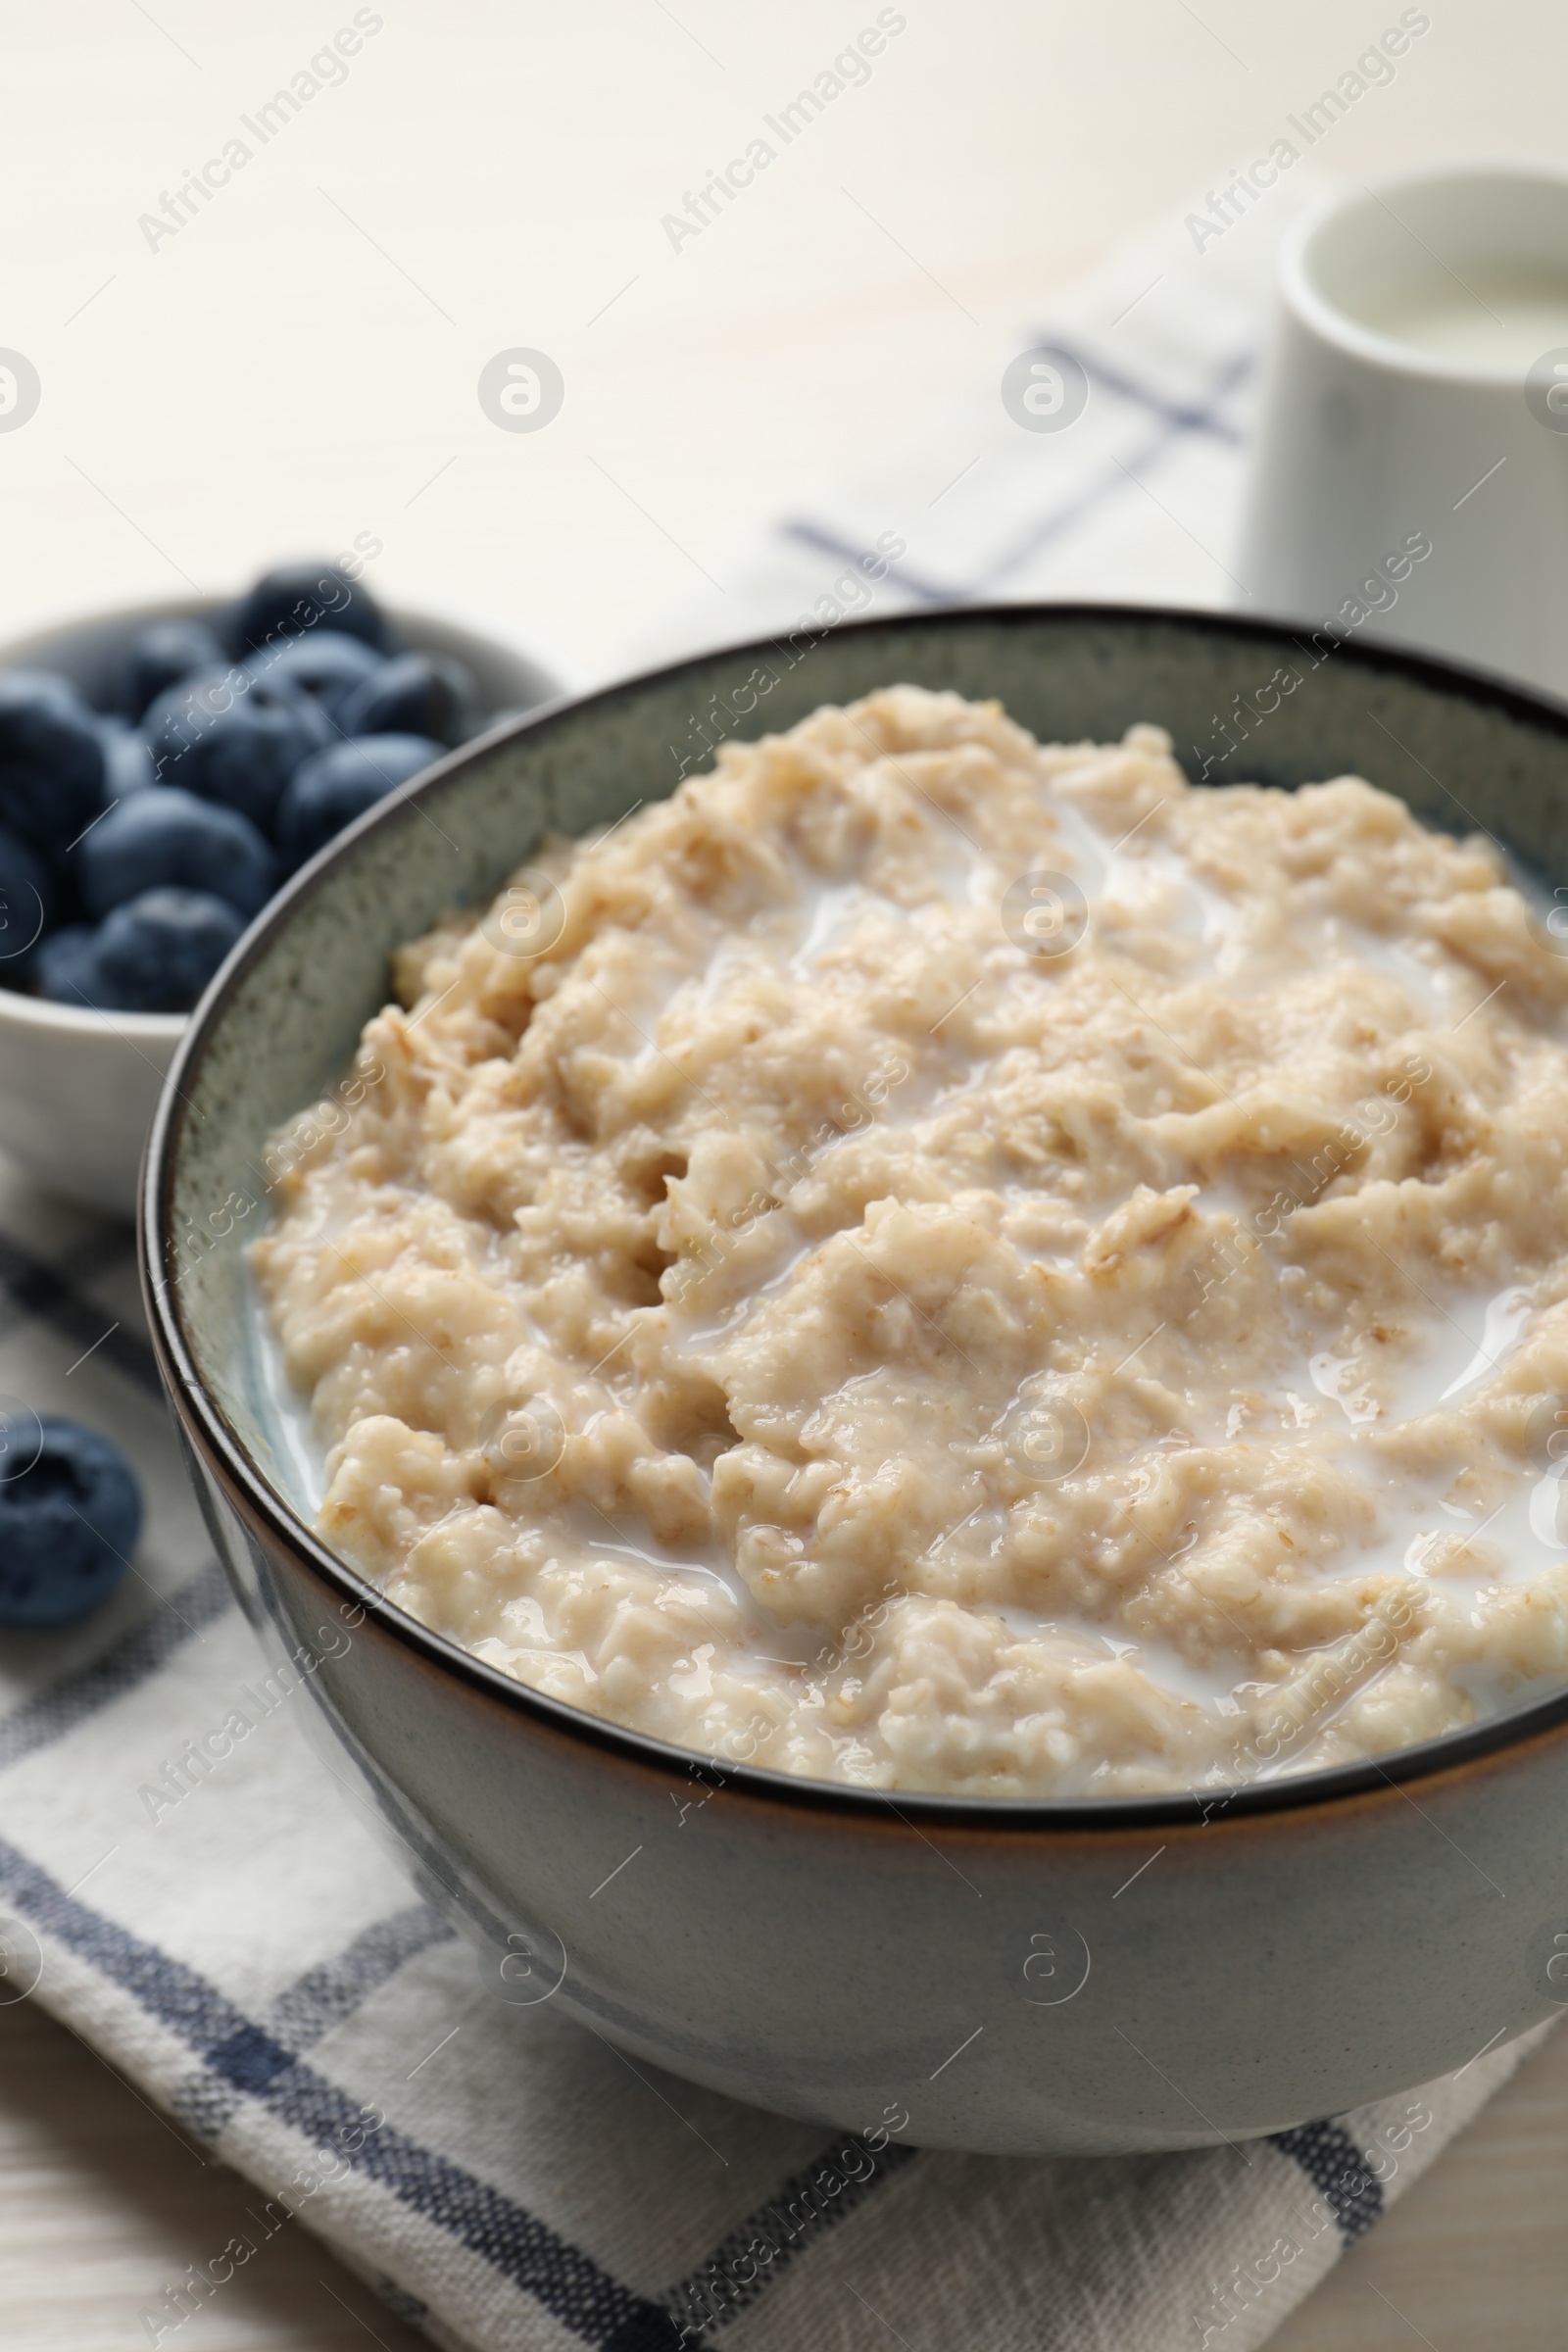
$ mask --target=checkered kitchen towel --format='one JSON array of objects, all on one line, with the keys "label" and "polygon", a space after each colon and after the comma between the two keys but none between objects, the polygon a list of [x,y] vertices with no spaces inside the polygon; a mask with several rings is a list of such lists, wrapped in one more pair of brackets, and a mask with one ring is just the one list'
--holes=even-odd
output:
[{"label": "checkered kitchen towel", "polygon": [[[801,2352],[802,2347],[1141,2352],[1205,2343],[1248,2352],[1421,2171],[1518,2061],[1521,2045],[1480,2057],[1450,2082],[1252,2146],[1124,2161],[1006,2161],[920,2151],[882,2132],[854,2139],[758,2114],[631,2063],[556,2009],[504,2008],[481,1984],[473,1957],[411,1892],[300,1730],[311,1697],[270,1685],[211,1554],[183,1477],[138,1316],[129,1238],[17,1185],[0,1183],[0,1388],[111,1430],[140,1466],[150,1513],[135,1573],[100,1619],[68,1635],[0,1642],[0,1910],[11,1994],[28,1985],[139,2088],[258,2184],[257,2234],[292,2211],[438,2342],[497,2352],[648,2352],[699,2341],[735,2352]],[[847,567],[885,531],[906,542],[880,600],[1061,592],[1226,602],[1228,543],[1274,218],[1194,252],[1179,227],[1019,334],[1074,354],[1092,385],[1087,412],[1059,436],[1018,429],[998,399],[1003,351],[973,390],[842,492],[825,495],[730,574],[722,606],[691,625],[732,635],[860,596]],[[256,1728],[176,1803],[148,1806],[141,1790],[237,1707]],[[224,2286],[246,2250],[234,2244],[200,2262],[144,2315],[153,2341]]]}]

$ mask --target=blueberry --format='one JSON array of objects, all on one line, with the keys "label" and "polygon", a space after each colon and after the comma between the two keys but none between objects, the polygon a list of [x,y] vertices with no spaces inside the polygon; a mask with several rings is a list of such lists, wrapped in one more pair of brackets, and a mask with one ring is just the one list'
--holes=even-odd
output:
[{"label": "blueberry", "polygon": [[171,766],[181,759],[241,700],[251,696],[270,706],[299,700],[286,687],[251,675],[239,664],[220,664],[182,677],[156,699],[144,714],[143,728],[152,749],[160,781],[184,781],[168,773]]},{"label": "blueberry", "polygon": [[113,909],[100,927],[94,942],[95,961],[108,1008],[166,1012],[186,1010],[193,1004],[244,929],[243,919],[230,905],[210,893],[173,887],[153,888]]},{"label": "blueberry", "polygon": [[361,641],[337,631],[318,628],[307,635],[269,647],[250,657],[245,665],[252,676],[265,676],[290,690],[313,697],[336,720],[344,698],[382,666],[379,657]]},{"label": "blueberry", "polygon": [[0,985],[16,986],[31,966],[34,949],[54,911],[55,884],[46,865],[24,841],[0,826]]},{"label": "blueberry", "polygon": [[344,700],[338,715],[346,735],[400,733],[425,736],[451,748],[477,730],[481,716],[476,686],[469,672],[460,662],[440,655],[410,652],[384,662]]},{"label": "blueberry", "polygon": [[304,698],[290,708],[262,704],[252,696],[219,720],[202,742],[192,748],[181,779],[193,792],[240,811],[265,832],[272,832],[281,799],[290,778],[312,755],[331,741],[331,724],[316,705]]},{"label": "blueberry", "polygon": [[139,717],[160,695],[192,672],[223,663],[224,650],[215,630],[204,620],[194,617],[172,617],[149,622],[133,637],[126,657],[122,701],[122,707]]},{"label": "blueberry", "polygon": [[252,652],[323,627],[360,640],[379,654],[392,650],[392,632],[368,589],[325,561],[296,563],[274,568],[258,580],[234,611],[233,631],[240,652]]},{"label": "blueberry", "polygon": [[404,734],[382,734],[346,740],[315,755],[300,767],[285,792],[279,811],[277,833],[280,856],[291,869],[304,861],[361,813],[441,757],[442,747],[426,738]]},{"label": "blueberry", "polygon": [[147,727],[154,746],[159,779],[238,809],[264,832],[270,834],[284,786],[301,762],[332,740],[332,724],[315,702],[268,676],[253,678],[243,669],[207,673],[172,690],[148,712]]},{"label": "blueberry", "polygon": [[36,1629],[74,1625],[99,1607],[122,1582],[140,1534],[144,1509],[136,1475],[119,1447],[98,1432],[56,1415],[30,1416],[12,1412],[0,1419],[0,1436],[9,1450],[0,1456],[0,1627]]},{"label": "blueberry", "polygon": [[96,959],[96,932],[88,925],[77,923],[65,926],[41,939],[31,962],[41,996],[74,1009],[103,1006],[107,1002]]},{"label": "blueberry", "polygon": [[53,914],[57,893],[54,877],[36,852],[0,824],[0,988],[20,988],[33,969],[33,953]]},{"label": "blueberry", "polygon": [[98,718],[67,681],[50,673],[17,670],[0,674],[0,822],[44,851],[69,844],[104,806],[105,757]]},{"label": "blueberry", "polygon": [[173,1013],[190,1008],[245,927],[242,917],[229,904],[209,893],[172,887],[150,889],[112,910],[82,952],[85,995],[103,1009]]},{"label": "blueberry", "polygon": [[154,779],[153,753],[144,732],[118,719],[110,718],[101,721],[100,730],[106,764],[106,799],[111,805],[150,785]]},{"label": "blueberry", "polygon": [[219,897],[247,918],[256,913],[273,892],[277,878],[274,855],[256,827],[237,810],[202,800],[182,789],[155,784],[111,809],[83,838],[78,853],[81,897],[89,914],[99,918],[145,891],[171,885]]}]

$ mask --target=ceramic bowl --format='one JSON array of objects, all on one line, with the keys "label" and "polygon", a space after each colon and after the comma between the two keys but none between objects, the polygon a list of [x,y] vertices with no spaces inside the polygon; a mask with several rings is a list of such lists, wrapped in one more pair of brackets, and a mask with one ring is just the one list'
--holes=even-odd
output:
[{"label": "ceramic bowl", "polygon": [[[188,1017],[182,1014],[109,1013],[69,1006],[0,987],[0,1147],[35,1181],[86,1206],[124,1217],[133,1216],[140,1161],[158,1095]],[[0,669],[25,666],[63,673],[98,704],[113,694],[132,636],[152,619],[178,616],[220,617],[226,601],[197,598],[144,604],[0,646]],[[474,673],[486,712],[531,708],[560,692],[560,682],[529,656],[453,623],[399,610],[389,615],[411,647],[455,656]]]},{"label": "ceramic bowl", "polygon": [[1547,877],[1568,871],[1568,713],[1483,678],[1391,652],[1303,650],[1281,624],[1136,610],[1020,607],[899,617],[706,657],[558,708],[447,759],[406,804],[375,810],[320,856],[240,944],[183,1038],[154,1127],[142,1203],[144,1269],[154,1339],[211,1529],[245,1607],[271,1650],[316,1658],[317,1734],[340,1745],[420,1886],[468,1935],[497,2000],[556,2003],[633,2056],[758,2105],[854,2132],[902,2115],[911,2142],[1018,2153],[1149,2151],[1265,2133],[1420,2083],[1547,2017],[1568,1986],[1568,1693],[1394,1756],[1233,1791],[1095,1802],[976,1801],[806,1782],[697,1756],[593,1718],[516,1684],[393,1608],[312,1535],[255,1348],[242,1248],[268,1215],[259,1170],[268,1131],[327,1089],[387,991],[387,954],[454,903],[482,901],[549,825],[576,835],[667,791],[717,729],[753,736],[897,679],[994,697],[1043,738],[1117,738],[1134,718],[1162,721],[1192,772],[1291,784],[1360,769],[1442,827],[1489,826]]}]

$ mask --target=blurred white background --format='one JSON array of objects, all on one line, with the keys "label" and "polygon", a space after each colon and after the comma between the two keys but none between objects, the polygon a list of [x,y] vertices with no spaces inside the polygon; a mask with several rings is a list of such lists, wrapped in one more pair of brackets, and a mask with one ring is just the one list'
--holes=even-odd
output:
[{"label": "blurred white background", "polygon": [[[347,0],[283,0],[262,13],[176,0],[83,0],[8,22],[0,193],[7,229],[0,343],[25,353],[43,382],[37,415],[0,441],[0,633],[146,594],[228,588],[269,558],[385,542],[370,575],[378,591],[536,639],[579,675],[600,674],[646,635],[649,616],[708,595],[726,635],[716,582],[762,520],[989,366],[1056,289],[1255,156],[1401,12],[1394,0],[1321,0],[1308,12],[1253,0],[1122,0],[1096,8],[994,0],[910,0],[866,81],[838,98],[714,222],[674,249],[661,221],[877,17],[875,0],[794,0],[786,12],[701,0],[598,0],[591,6],[376,3],[357,56],[264,145],[243,124],[356,18]],[[1313,169],[1349,180],[1437,156],[1567,154],[1568,16],[1539,0],[1432,0],[1431,28],[1312,153]],[[493,353],[519,344],[549,352],[566,378],[563,413],[540,433],[499,432],[479,409],[476,378]],[[138,222],[237,135],[252,159],[155,248]]]}]

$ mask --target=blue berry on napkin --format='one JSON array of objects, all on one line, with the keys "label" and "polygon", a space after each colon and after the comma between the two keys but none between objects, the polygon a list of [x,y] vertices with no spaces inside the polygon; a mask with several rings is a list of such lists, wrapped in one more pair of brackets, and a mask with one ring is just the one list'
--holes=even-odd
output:
[{"label": "blue berry on napkin", "polygon": [[74,1624],[100,1606],[122,1582],[140,1533],[144,1508],[136,1476],[119,1447],[101,1434],[61,1416],[11,1413],[0,1417],[0,1627],[41,1629]]}]

